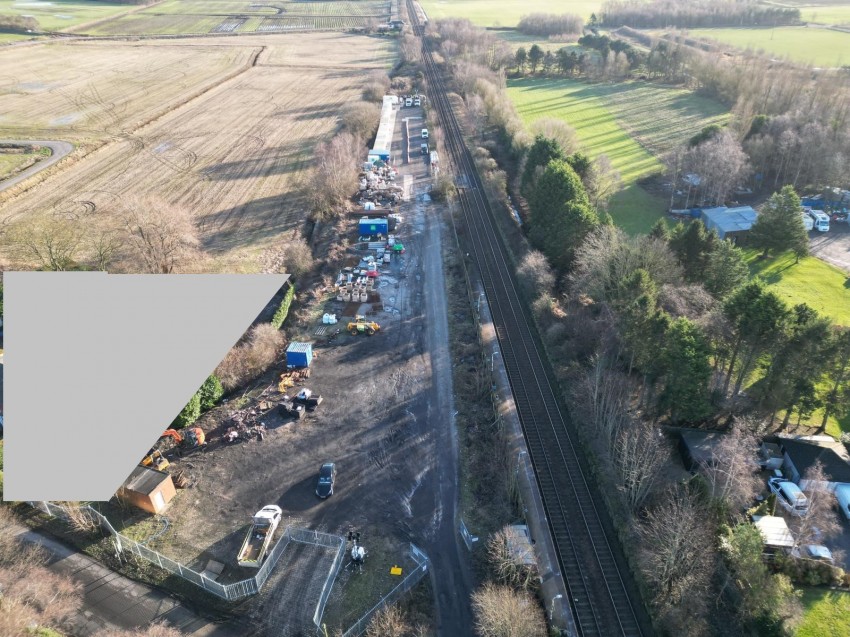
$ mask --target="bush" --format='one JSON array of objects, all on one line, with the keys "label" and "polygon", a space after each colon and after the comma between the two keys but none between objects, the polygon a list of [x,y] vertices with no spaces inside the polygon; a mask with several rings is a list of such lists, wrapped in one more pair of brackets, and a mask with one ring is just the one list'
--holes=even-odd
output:
[{"label": "bush", "polygon": [[343,126],[347,131],[364,139],[371,140],[374,136],[380,122],[381,107],[377,104],[371,102],[362,101],[347,104],[343,108],[341,117]]},{"label": "bush", "polygon": [[180,413],[175,419],[172,424],[172,428],[180,429],[192,424],[198,419],[201,413],[201,400],[200,391],[195,393]]},{"label": "bush", "polygon": [[555,276],[550,265],[544,254],[536,250],[530,250],[520,262],[517,273],[518,281],[527,299],[535,299],[543,295],[547,296],[551,295],[555,282]]},{"label": "bush", "polygon": [[282,352],[285,340],[283,335],[278,328],[271,324],[259,324],[251,328],[246,339],[242,343],[231,349],[215,371],[215,375],[219,378],[225,391],[231,391],[242,386],[258,377],[275,362]]},{"label": "bush", "polygon": [[223,394],[223,388],[220,380],[214,374],[209,376],[198,391],[201,409],[205,411],[214,407]]},{"label": "bush", "polygon": [[279,330],[286,318],[293,299],[295,290],[294,285],[289,285],[287,290],[280,304],[271,321],[271,324],[274,328]]},{"label": "bush", "polygon": [[457,191],[455,183],[450,174],[444,172],[440,172],[430,192],[430,196],[437,201],[447,201],[453,199]]}]

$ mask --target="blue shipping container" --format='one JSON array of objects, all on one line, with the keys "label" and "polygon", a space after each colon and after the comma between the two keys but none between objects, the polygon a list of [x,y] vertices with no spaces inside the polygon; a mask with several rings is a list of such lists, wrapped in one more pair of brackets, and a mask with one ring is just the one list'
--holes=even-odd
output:
[{"label": "blue shipping container", "polygon": [[287,347],[286,354],[287,367],[288,369],[309,367],[313,356],[311,343],[293,342]]},{"label": "blue shipping container", "polygon": [[388,233],[388,220],[385,218],[361,218],[359,222],[359,232],[360,236],[370,236],[380,234],[386,236]]}]

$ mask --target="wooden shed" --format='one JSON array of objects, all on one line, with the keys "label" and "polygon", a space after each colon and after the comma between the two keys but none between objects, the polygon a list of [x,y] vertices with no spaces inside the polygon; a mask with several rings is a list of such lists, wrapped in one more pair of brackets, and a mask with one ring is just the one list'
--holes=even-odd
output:
[{"label": "wooden shed", "polygon": [[168,473],[140,465],[132,473],[116,493],[116,497],[122,501],[154,514],[158,514],[165,510],[176,494],[176,490],[171,477]]}]

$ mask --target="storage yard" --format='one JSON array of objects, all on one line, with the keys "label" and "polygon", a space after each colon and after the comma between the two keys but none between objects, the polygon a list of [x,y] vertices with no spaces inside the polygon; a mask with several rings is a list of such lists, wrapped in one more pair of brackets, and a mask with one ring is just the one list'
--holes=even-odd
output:
[{"label": "storage yard", "polygon": [[[156,185],[156,192],[170,203],[184,205],[195,211],[204,246],[220,265],[238,271],[259,271],[261,251],[281,233],[304,223],[308,206],[303,195],[313,148],[336,129],[340,110],[343,104],[360,98],[365,74],[374,69],[384,69],[391,51],[386,40],[354,35],[315,33],[221,41],[211,47],[193,40],[146,43],[142,50],[152,52],[155,63],[129,44],[124,55],[136,58],[150,69],[151,79],[165,66],[166,85],[181,87],[181,80],[171,74],[184,73],[183,60],[206,55],[219,64],[219,76],[226,74],[227,64],[243,64],[235,76],[216,85],[187,101],[197,83],[184,79],[182,94],[172,89],[172,109],[146,126],[132,127],[145,118],[129,111],[128,102],[115,102],[130,76],[116,69],[112,84],[86,86],[87,66],[97,59],[89,44],[82,53],[76,88],[53,87],[53,105],[92,96],[91,125],[95,135],[111,134],[113,141],[76,162],[42,186],[38,186],[0,207],[0,219],[9,220],[20,214],[47,214],[54,209],[81,210],[85,214],[111,214],[125,198],[144,194]],[[0,96],[0,106],[7,100],[18,113],[29,107],[40,114],[40,93]],[[35,127],[49,125],[41,114],[32,120]],[[16,76],[15,85],[40,76]],[[144,93],[146,85],[129,83],[133,89]],[[143,100],[152,114],[156,102]],[[21,53],[5,51],[0,54],[16,58]],[[82,106],[65,106],[78,114]],[[0,138],[7,132],[0,119]],[[313,63],[320,54],[323,64]]]}]

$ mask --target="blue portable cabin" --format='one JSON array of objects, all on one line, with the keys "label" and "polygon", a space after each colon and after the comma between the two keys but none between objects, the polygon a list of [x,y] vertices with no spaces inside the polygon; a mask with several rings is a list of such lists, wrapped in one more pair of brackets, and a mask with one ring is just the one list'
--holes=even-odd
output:
[{"label": "blue portable cabin", "polygon": [[287,348],[286,353],[286,359],[287,369],[302,368],[309,367],[313,357],[312,344],[303,342],[291,342]]},{"label": "blue portable cabin", "polygon": [[362,217],[359,221],[358,232],[360,237],[367,236],[372,236],[381,235],[385,237],[389,234],[388,219],[384,217],[378,217],[374,218],[366,217]]},{"label": "blue portable cabin", "polygon": [[369,162],[373,164],[380,161],[388,162],[390,158],[390,154],[389,150],[378,148],[374,148],[369,150],[367,158]]}]

